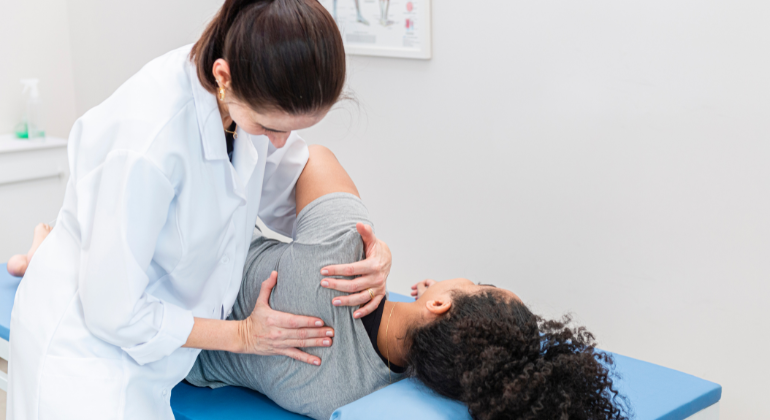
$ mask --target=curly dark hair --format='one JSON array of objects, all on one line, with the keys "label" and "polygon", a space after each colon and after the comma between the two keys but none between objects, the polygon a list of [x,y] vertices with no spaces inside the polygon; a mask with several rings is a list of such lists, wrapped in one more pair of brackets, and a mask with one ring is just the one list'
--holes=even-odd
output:
[{"label": "curly dark hair", "polygon": [[629,414],[627,400],[614,389],[611,368],[614,362],[610,355],[596,350],[593,335],[582,327],[571,327],[571,318],[566,316],[560,320],[545,320],[531,313],[521,301],[503,295],[500,291],[490,290],[472,294],[454,293],[451,309],[444,316],[431,323],[411,328],[405,337],[410,348],[407,358],[410,374],[439,394],[466,403],[471,416],[478,420],[517,419],[577,420],[582,419],[626,419]]}]

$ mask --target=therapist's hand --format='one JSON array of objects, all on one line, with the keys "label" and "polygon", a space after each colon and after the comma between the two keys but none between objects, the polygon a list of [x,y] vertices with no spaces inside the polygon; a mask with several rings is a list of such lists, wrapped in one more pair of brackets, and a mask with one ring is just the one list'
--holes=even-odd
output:
[{"label": "therapist's hand", "polygon": [[[354,318],[360,318],[373,312],[379,305],[387,292],[386,281],[390,272],[392,259],[388,245],[376,238],[371,227],[359,222],[356,227],[364,242],[366,259],[352,264],[336,265],[324,267],[320,273],[325,276],[360,276],[352,280],[324,278],[321,283],[322,287],[333,289],[338,291],[350,293],[350,295],[333,298],[332,305],[337,306],[356,306],[363,305],[360,309],[354,312]],[[369,292],[369,289],[374,293],[374,299]]]},{"label": "therapist's hand", "polygon": [[300,361],[318,366],[321,362],[321,358],[306,353],[298,349],[308,347],[329,347],[332,343],[333,329],[324,326],[323,321],[318,318],[295,315],[273,310],[269,305],[269,298],[272,291],[277,282],[277,272],[273,271],[269,279],[262,283],[259,297],[252,314],[241,322],[238,334],[242,344],[241,353],[247,353],[261,355],[284,355]]}]

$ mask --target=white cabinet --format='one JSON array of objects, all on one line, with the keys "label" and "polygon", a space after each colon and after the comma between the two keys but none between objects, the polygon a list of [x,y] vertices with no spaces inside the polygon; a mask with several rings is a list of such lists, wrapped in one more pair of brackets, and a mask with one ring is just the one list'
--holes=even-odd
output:
[{"label": "white cabinet", "polygon": [[69,173],[67,157],[67,140],[49,137],[43,140],[19,140],[10,135],[0,136],[0,262],[6,262],[13,254],[26,253],[31,245],[33,229],[39,223],[49,223],[56,218],[63,202],[64,193]]}]

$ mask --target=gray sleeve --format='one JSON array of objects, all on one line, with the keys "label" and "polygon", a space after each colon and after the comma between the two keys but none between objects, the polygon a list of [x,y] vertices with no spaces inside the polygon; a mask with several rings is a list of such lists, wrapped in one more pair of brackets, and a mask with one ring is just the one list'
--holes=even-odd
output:
[{"label": "gray sleeve", "polygon": [[388,383],[387,369],[374,351],[361,321],[353,318],[354,307],[334,307],[331,303],[333,298],[344,294],[319,286],[322,279],[320,270],[323,266],[355,262],[363,258],[364,250],[362,241],[355,228],[357,221],[372,225],[367,211],[360,199],[350,194],[336,193],[319,198],[302,210],[297,221],[297,230],[294,242],[287,244],[263,238],[253,240],[248,256],[241,289],[232,314],[234,319],[242,319],[251,314],[262,284],[272,270],[279,270],[278,283],[271,295],[270,304],[273,309],[284,312],[318,317],[335,330],[335,341],[333,347],[314,347],[301,349],[324,360],[319,368],[281,356],[260,356],[210,351],[202,351],[186,380],[197,386],[219,387],[224,384],[248,387],[264,394],[281,406],[288,410],[318,419],[327,419],[335,409],[375,390]]},{"label": "gray sleeve", "polygon": [[278,270],[281,257],[286,250],[291,245],[275,240],[266,238],[261,236],[254,239],[251,244],[246,260],[240,289],[237,297],[234,303],[232,312],[228,319],[241,320],[249,316],[253,310],[260,292],[262,282],[269,278],[272,271]]},{"label": "gray sleeve", "polygon": [[206,351],[202,351],[199,355],[190,371],[185,379],[193,385],[200,387],[220,388],[221,387],[229,385],[220,381],[219,381],[214,377],[209,377],[213,375],[207,375],[207,366],[211,366],[209,359],[209,356]]},{"label": "gray sleeve", "polygon": [[370,219],[368,211],[361,200],[357,197],[348,193],[333,193],[322,196],[309,204],[299,213],[294,242],[304,244],[320,244],[333,242],[352,230],[355,231],[356,223],[360,222],[374,227]]}]

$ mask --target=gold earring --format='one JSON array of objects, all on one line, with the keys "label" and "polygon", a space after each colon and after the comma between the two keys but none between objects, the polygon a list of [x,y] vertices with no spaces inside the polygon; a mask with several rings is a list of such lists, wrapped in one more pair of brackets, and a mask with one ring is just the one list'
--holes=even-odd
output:
[{"label": "gold earring", "polygon": [[218,79],[217,82],[219,86],[219,99],[222,101],[224,101],[225,97],[225,91],[224,87],[222,87],[221,83]]}]

